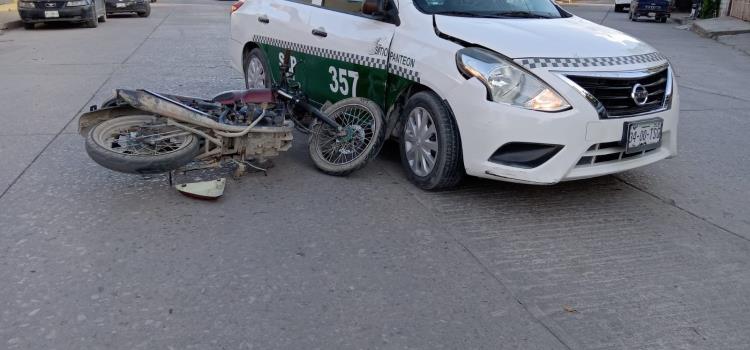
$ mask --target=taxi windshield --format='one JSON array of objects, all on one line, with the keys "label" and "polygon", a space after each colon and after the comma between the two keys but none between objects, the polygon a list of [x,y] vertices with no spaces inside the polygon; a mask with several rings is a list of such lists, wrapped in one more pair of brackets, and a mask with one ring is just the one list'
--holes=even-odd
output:
[{"label": "taxi windshield", "polygon": [[570,16],[553,4],[551,0],[413,0],[417,7],[422,11],[429,14],[437,14],[454,16],[471,17],[498,18],[555,18],[568,17]]}]

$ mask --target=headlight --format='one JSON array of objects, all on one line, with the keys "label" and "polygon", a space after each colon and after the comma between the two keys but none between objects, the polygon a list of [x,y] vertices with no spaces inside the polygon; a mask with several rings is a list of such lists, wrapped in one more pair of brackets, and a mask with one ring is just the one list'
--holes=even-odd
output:
[{"label": "headlight", "polygon": [[88,1],[86,0],[78,0],[74,1],[68,1],[66,4],[66,6],[74,7],[77,6],[83,6],[88,5]]},{"label": "headlight", "polygon": [[33,2],[21,1],[19,2],[18,3],[18,7],[21,8],[35,8],[35,4]]},{"label": "headlight", "polygon": [[460,50],[457,54],[457,62],[458,68],[467,78],[476,77],[486,86],[488,93],[488,99],[493,101],[539,111],[552,112],[559,112],[570,108],[569,103],[550,87],[539,79],[523,69],[493,52],[482,48],[473,47]]}]

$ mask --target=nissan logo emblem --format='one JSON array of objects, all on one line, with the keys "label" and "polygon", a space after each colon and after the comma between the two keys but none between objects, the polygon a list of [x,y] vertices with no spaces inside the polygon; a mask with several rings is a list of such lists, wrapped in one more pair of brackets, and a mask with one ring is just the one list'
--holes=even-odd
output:
[{"label": "nissan logo emblem", "polygon": [[641,84],[638,83],[633,86],[631,93],[631,97],[636,104],[636,105],[641,106],[645,105],[647,103],[649,95],[648,90]]}]

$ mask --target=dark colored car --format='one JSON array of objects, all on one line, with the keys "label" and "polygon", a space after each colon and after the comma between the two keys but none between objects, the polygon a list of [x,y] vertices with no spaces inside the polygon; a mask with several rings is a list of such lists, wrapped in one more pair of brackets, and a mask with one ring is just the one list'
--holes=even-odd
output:
[{"label": "dark colored car", "polygon": [[84,23],[87,27],[94,28],[98,26],[98,22],[106,22],[106,16],[104,0],[20,0],[18,3],[18,11],[22,21],[26,29],[33,29],[36,23],[53,22],[77,22]]},{"label": "dark colored car", "polygon": [[135,13],[142,17],[149,17],[151,10],[151,6],[150,4],[151,0],[106,0],[106,10],[107,14],[131,13]]},{"label": "dark colored car", "polygon": [[671,14],[671,8],[669,0],[633,0],[631,3],[629,13],[629,18],[633,21],[637,21],[641,17],[653,18],[658,22],[665,23]]}]

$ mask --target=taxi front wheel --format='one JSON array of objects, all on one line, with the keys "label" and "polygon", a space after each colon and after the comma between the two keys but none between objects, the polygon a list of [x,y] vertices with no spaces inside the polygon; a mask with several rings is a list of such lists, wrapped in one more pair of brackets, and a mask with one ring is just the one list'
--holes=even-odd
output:
[{"label": "taxi front wheel", "polygon": [[401,134],[400,145],[401,161],[410,181],[424,190],[436,190],[445,189],[456,186],[463,179],[464,172],[462,159],[460,137],[456,123],[448,109],[440,98],[434,92],[424,91],[416,94],[409,99],[401,117],[403,128]]}]

